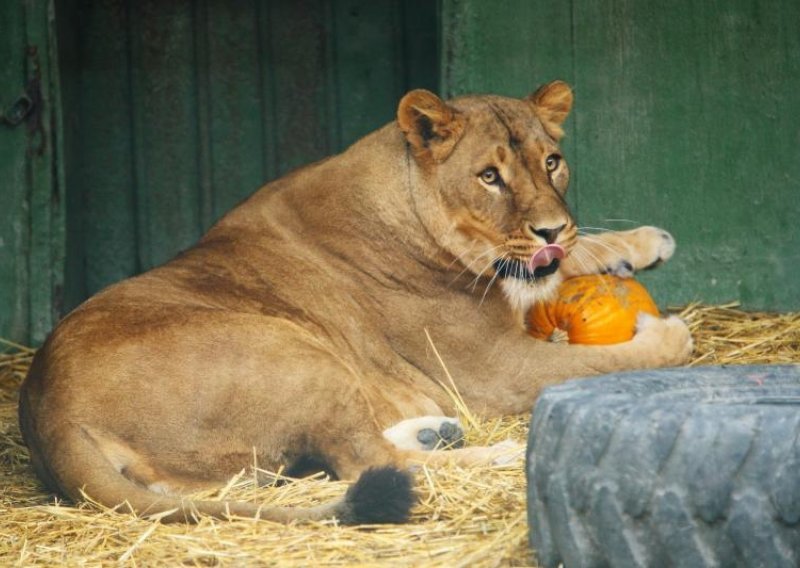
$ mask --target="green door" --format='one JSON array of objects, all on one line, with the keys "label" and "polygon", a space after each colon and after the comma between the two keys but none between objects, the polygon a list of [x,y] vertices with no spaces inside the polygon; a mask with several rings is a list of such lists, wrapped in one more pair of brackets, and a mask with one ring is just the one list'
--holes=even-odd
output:
[{"label": "green door", "polygon": [[57,73],[51,64],[53,53],[52,7],[47,0],[31,0],[24,2],[0,2],[0,126],[0,332],[3,337],[22,342],[42,340],[58,318],[63,290],[64,235],[63,230],[63,188],[57,156],[59,146],[58,133],[60,121]]}]

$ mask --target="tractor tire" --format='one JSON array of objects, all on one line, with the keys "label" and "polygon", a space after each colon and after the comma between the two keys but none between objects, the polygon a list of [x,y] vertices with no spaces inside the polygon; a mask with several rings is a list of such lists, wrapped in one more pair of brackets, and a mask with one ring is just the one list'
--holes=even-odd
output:
[{"label": "tractor tire", "polygon": [[545,567],[648,566],[703,567],[707,566],[800,567],[800,365],[766,365],[682,368],[624,373],[572,381],[544,390],[533,410],[527,453],[527,489],[530,542],[540,564]]}]

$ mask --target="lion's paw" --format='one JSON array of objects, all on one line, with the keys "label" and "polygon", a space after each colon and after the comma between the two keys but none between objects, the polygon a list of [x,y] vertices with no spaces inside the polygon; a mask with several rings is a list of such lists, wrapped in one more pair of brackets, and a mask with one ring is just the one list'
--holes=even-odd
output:
[{"label": "lion's paw", "polygon": [[426,416],[404,420],[382,432],[384,437],[400,449],[430,451],[437,449],[446,449],[463,447],[464,441],[464,433],[458,420],[454,418],[439,416]]},{"label": "lion's paw", "polygon": [[[610,232],[584,238],[584,244],[591,252],[582,257],[589,256],[598,266],[597,271],[603,274],[609,274],[625,278],[630,277],[637,271],[651,269],[663,263],[672,257],[676,248],[675,240],[670,233],[659,228],[651,226],[644,226],[633,230],[618,232]],[[588,273],[585,266],[580,266],[577,273]]]},{"label": "lion's paw", "polygon": [[606,268],[606,269],[600,272],[603,274],[609,274],[623,278],[629,278],[633,276],[635,271],[633,266],[629,261],[622,259],[615,264]]},{"label": "lion's paw", "polygon": [[661,318],[644,313],[640,313],[637,318],[636,333],[633,340],[651,360],[654,366],[665,366],[682,364],[688,361],[692,354],[694,345],[691,334],[685,322],[676,316],[670,316],[666,318]]},{"label": "lion's paw", "polygon": [[635,269],[650,269],[658,266],[672,257],[676,248],[676,243],[671,234],[664,230],[656,227],[648,226],[638,228],[634,231],[638,244],[638,251],[640,255]]}]

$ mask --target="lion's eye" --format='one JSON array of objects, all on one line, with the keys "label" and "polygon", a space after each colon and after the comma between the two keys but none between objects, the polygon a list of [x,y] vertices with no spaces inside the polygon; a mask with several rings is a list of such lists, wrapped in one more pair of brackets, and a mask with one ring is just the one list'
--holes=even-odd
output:
[{"label": "lion's eye", "polygon": [[557,154],[551,154],[546,158],[545,163],[546,168],[548,172],[552,172],[556,170],[560,164],[561,160],[561,156]]},{"label": "lion's eye", "polygon": [[488,167],[482,171],[479,175],[480,180],[484,183],[488,185],[502,185],[503,181],[498,171],[495,167]]}]

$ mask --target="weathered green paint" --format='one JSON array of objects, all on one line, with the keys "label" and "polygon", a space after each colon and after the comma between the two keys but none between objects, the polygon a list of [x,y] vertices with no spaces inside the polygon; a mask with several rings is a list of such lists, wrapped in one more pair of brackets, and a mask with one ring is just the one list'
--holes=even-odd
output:
[{"label": "weathered green paint", "polygon": [[65,249],[63,306],[72,306],[86,296],[85,285],[85,270],[81,253],[83,249],[84,237],[82,212],[84,205],[79,189],[80,147],[82,143],[79,130],[80,106],[79,82],[73,78],[79,76],[75,67],[79,38],[77,34],[78,24],[76,0],[63,0],[59,7],[59,15],[56,19],[57,50],[59,54],[54,58],[58,65],[60,80],[60,127],[57,132],[58,146],[58,156],[57,163],[62,176],[65,200],[61,203],[65,216]]},{"label": "weathered green paint", "polygon": [[[0,206],[0,327],[7,335],[19,340],[26,339],[29,325],[27,252],[28,248],[28,186],[26,176],[26,161],[27,131],[24,124],[15,128],[0,123]],[[26,82],[24,50],[25,41],[24,8],[20,2],[0,2],[0,20],[3,24],[4,33],[0,34],[0,85],[0,109],[5,110],[22,92]]]},{"label": "weathered green paint", "polygon": [[[80,301],[88,294],[140,270],[137,254],[136,196],[132,155],[133,151],[131,85],[129,64],[128,16],[125,0],[104,0],[93,4],[95,10],[85,11],[76,6],[59,14],[63,21],[69,18],[78,29],[74,29],[74,48],[65,53],[61,64],[65,86],[70,85],[76,90],[76,96],[67,110],[76,125],[69,132],[70,145],[76,152],[71,163],[74,175],[70,178],[68,210],[70,252],[71,288],[67,297],[70,307]],[[62,44],[68,39],[60,37]]]},{"label": "weathered green paint", "polygon": [[35,344],[43,341],[59,318],[63,305],[64,266],[65,261],[64,170],[62,161],[58,159],[63,152],[60,133],[63,129],[59,77],[57,63],[57,49],[54,6],[50,0],[27,0],[26,5],[26,61],[28,78],[39,83],[40,103],[29,118],[28,165],[30,192],[30,224],[31,228],[30,247],[28,255],[30,302],[30,338]]},{"label": "weathered green paint", "polygon": [[584,226],[623,229],[642,222],[663,225],[677,234],[679,251],[672,263],[644,278],[662,303],[740,300],[748,308],[800,309],[800,232],[795,227],[800,203],[800,4],[759,0],[661,3],[629,0],[546,2],[538,0],[379,0],[243,0],[231,3],[212,0],[28,0],[0,3],[0,106],[9,105],[31,79],[38,77],[42,104],[25,125],[0,131],[0,336],[39,342],[66,305],[67,309],[106,285],[162,262],[195,240],[218,217],[265,182],[291,169],[340,150],[358,137],[392,119],[398,99],[409,88],[424,87],[446,93],[495,92],[521,97],[546,80],[562,77],[575,86],[577,107],[568,124],[564,148],[575,175],[569,199]]},{"label": "weathered green paint", "polygon": [[328,62],[330,55],[330,33],[324,33],[329,4],[321,0],[298,0],[294,2],[272,2],[268,7],[270,59],[267,63],[274,97],[274,135],[278,164],[278,172],[283,172],[324,156],[333,150],[334,126],[331,110],[333,92],[328,88],[330,80]]},{"label": "weathered green paint", "polygon": [[77,147],[76,167],[68,171],[70,200],[70,226],[81,230],[70,242],[70,306],[108,284],[162,262],[195,241],[216,219],[267,181],[295,167],[337,152],[360,136],[392,119],[400,95],[412,86],[435,88],[438,80],[436,5],[422,0],[301,0],[221,2],[214,0],[189,1],[63,0],[75,28],[74,52],[61,65],[74,73],[64,80],[78,91],[77,127],[69,135]]},{"label": "weathered green paint", "polygon": [[198,76],[198,102],[201,151],[198,161],[202,174],[202,226],[206,227],[264,182],[274,171],[266,169],[266,161],[261,153],[265,132],[262,117],[265,102],[262,98],[263,83],[259,71],[261,56],[258,4],[254,1],[226,2],[204,0],[199,6],[195,32]]},{"label": "weathered green paint", "polygon": [[800,152],[800,3],[787,1],[750,0],[670,3],[630,0],[549,2],[460,0],[443,0],[443,90],[450,94],[491,91],[520,97],[542,82],[561,77],[575,87],[576,107],[568,125],[564,148],[574,173],[570,199],[583,226],[623,229],[636,224],[655,224],[671,229],[680,244],[675,259],[643,279],[662,303],[741,301],[746,308],[800,309]]},{"label": "weathered green paint", "polygon": [[134,177],[136,186],[139,256],[141,266],[150,267],[164,262],[173,256],[175,252],[192,244],[200,234],[200,208],[198,202],[199,175],[198,164],[197,91],[195,82],[193,10],[190,2],[161,2],[157,0],[142,0],[130,4],[131,96],[132,100]]},{"label": "weathered green paint", "polygon": [[60,309],[63,284],[64,244],[63,193],[63,169],[55,159],[61,145],[55,133],[60,127],[59,89],[55,64],[52,59],[55,51],[52,4],[46,0],[30,0],[23,3],[3,3],[0,7],[0,21],[4,24],[0,38],[0,104],[4,109],[26,90],[35,105],[23,123],[15,127],[0,124],[0,287],[0,328],[5,336],[20,341],[41,341],[55,322]]}]

